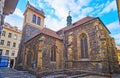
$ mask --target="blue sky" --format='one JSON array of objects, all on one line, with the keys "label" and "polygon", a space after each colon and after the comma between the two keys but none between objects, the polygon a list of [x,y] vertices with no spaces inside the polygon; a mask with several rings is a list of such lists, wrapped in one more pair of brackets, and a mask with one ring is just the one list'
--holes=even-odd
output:
[{"label": "blue sky", "polygon": [[[107,27],[110,31],[111,33],[110,35],[115,38],[115,42],[118,44],[120,44],[120,25],[118,19],[118,15],[117,11],[116,0],[28,0],[30,3],[31,4],[39,9],[43,9],[43,10],[45,13],[46,18],[45,19],[45,23],[46,27],[47,27],[56,31],[66,26],[66,18],[68,14],[68,11],[71,11],[72,20],[74,20],[71,22],[74,22],[87,16],[99,17]],[[10,15],[5,18],[5,22],[7,22],[12,25],[15,26],[16,26],[20,29],[22,29],[23,20],[24,18],[23,14],[25,10],[26,6],[27,0],[19,0],[18,4],[15,11],[12,15]]]}]

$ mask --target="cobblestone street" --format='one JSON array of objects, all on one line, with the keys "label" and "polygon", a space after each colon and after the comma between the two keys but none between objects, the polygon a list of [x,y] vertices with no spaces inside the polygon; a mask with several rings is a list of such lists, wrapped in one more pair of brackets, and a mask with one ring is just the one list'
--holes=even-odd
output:
[{"label": "cobblestone street", "polygon": [[18,71],[14,69],[4,68],[0,68],[0,78],[36,78],[36,77],[32,75],[25,71],[24,72],[22,71]]},{"label": "cobblestone street", "polygon": [[[0,78],[36,78],[34,75],[30,74],[26,71],[18,71],[14,69],[4,68],[0,68]],[[80,76],[81,77],[69,76],[67,78],[108,78],[110,77],[106,77],[94,75],[85,75],[82,77],[82,73]],[[120,78],[120,74],[114,74],[113,73],[112,78]],[[56,77],[61,78],[63,77],[59,77],[54,75],[55,76],[51,76],[43,77],[44,78],[58,78]]]}]

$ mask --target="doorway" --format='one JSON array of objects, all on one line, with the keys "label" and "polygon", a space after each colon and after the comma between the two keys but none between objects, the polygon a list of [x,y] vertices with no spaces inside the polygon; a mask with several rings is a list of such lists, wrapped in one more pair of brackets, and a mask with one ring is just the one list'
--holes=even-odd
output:
[{"label": "doorway", "polygon": [[14,59],[11,59],[10,62],[10,68],[12,68],[14,64]]}]

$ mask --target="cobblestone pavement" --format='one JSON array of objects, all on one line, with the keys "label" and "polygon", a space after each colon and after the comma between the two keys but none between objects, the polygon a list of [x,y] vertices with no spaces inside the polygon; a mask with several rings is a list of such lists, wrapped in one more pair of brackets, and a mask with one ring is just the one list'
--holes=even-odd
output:
[{"label": "cobblestone pavement", "polygon": [[114,74],[113,73],[112,78],[120,78],[120,74]]},{"label": "cobblestone pavement", "polygon": [[[84,75],[84,74],[72,76],[67,76],[60,74],[62,75],[52,75],[44,77],[41,78],[110,78],[110,77],[101,76],[97,75],[86,75],[88,74]],[[120,78],[120,74],[114,74],[113,73],[112,78]],[[78,76],[79,76],[80,77],[78,77]]]},{"label": "cobblestone pavement", "polygon": [[18,71],[14,69],[6,68],[0,68],[0,78],[37,78],[35,76],[30,74],[26,71]]},{"label": "cobblestone pavement", "polygon": [[[14,69],[4,68],[0,68],[0,78],[36,78],[34,75],[30,74],[26,71],[18,71]],[[80,77],[76,77],[79,78],[108,78],[110,77],[105,77],[94,75],[87,75],[83,77],[82,76]],[[113,73],[112,78],[120,78],[120,74],[114,74]],[[55,74],[54,76],[44,77],[42,78],[56,78],[58,77],[55,77]],[[68,78],[77,78],[75,77],[71,77],[73,76],[69,77],[71,76],[67,77]],[[64,76],[60,77],[60,76],[57,78],[64,78],[62,77]]]},{"label": "cobblestone pavement", "polygon": [[[98,76],[92,75],[88,75],[90,76],[82,77],[78,77],[81,78],[111,78],[109,77]],[[114,74],[113,73],[112,78],[120,78],[120,74]]]}]

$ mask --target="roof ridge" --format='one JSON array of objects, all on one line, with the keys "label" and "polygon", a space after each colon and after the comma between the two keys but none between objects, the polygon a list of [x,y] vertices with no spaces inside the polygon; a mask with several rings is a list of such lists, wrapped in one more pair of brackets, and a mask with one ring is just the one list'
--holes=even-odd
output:
[{"label": "roof ridge", "polygon": [[75,25],[76,23],[81,21],[87,18],[95,19],[94,18],[96,17],[88,16],[86,17],[85,17],[73,23],[69,26],[66,26],[61,29],[57,31],[56,32],[56,33],[60,31],[66,29],[64,28],[68,28]]},{"label": "roof ridge", "polygon": [[55,33],[57,32],[49,28],[45,27],[42,29],[46,29],[45,28],[55,32]]}]

